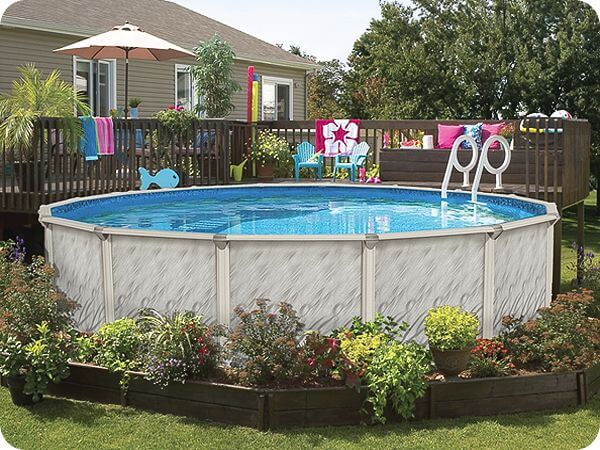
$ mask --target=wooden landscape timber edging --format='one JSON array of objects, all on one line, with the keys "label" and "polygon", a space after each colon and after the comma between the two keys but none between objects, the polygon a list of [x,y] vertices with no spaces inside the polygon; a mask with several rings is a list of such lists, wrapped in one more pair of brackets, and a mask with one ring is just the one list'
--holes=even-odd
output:
[{"label": "wooden landscape timber edging", "polygon": [[[200,381],[189,381],[184,384],[174,383],[162,389],[143,378],[143,374],[133,371],[126,396],[121,393],[118,376],[101,367],[72,363],[70,377],[59,384],[49,387],[52,395],[94,402],[120,404],[165,413],[192,417],[226,424],[246,426],[261,430],[340,425],[355,425],[369,421],[369,417],[362,409],[366,394],[364,389],[360,392],[344,387],[280,389],[262,389]],[[578,371],[468,380],[454,379],[443,382],[430,382],[425,396],[416,401],[415,420],[493,415],[563,408],[584,404],[600,390],[600,363],[592,368]],[[402,420],[391,410],[386,413],[389,423]]]}]

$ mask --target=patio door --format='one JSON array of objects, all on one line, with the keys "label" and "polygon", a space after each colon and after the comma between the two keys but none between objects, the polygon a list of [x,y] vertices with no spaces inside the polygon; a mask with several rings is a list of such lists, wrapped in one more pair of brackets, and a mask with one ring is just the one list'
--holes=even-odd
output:
[{"label": "patio door", "polygon": [[83,99],[90,107],[94,116],[103,117],[108,117],[110,114],[110,110],[116,107],[116,85],[115,62],[102,60],[94,61],[75,59],[74,81],[75,89],[82,94]]},{"label": "patio door", "polygon": [[293,80],[288,79],[276,78],[264,76],[262,79],[262,120],[293,120]]}]

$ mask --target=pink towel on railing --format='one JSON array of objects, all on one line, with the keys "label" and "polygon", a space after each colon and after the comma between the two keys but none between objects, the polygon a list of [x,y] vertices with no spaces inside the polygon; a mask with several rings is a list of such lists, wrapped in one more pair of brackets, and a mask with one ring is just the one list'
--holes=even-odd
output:
[{"label": "pink towel on railing", "polygon": [[114,138],[113,123],[111,118],[96,117],[95,120],[97,129],[99,146],[99,155],[114,155]]},{"label": "pink towel on railing", "polygon": [[333,157],[339,155],[348,155],[352,153],[352,150],[359,140],[360,120],[356,119],[332,120],[322,120],[320,119],[315,122],[316,133],[315,137],[316,151],[323,152],[325,157]]}]

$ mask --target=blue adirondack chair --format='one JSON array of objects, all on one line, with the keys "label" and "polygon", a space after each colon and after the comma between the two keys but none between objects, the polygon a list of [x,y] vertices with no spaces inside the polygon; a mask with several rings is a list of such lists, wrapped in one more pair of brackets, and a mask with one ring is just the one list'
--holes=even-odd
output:
[{"label": "blue adirondack chair", "polygon": [[[356,179],[356,175],[358,167],[364,167],[367,160],[368,153],[370,149],[369,145],[364,141],[353,148],[351,155],[347,156],[336,156],[336,160],[333,175],[333,181],[335,181],[338,169],[347,169],[350,174],[350,178],[353,183]],[[347,158],[348,162],[343,162],[341,158]]]},{"label": "blue adirondack chair", "polygon": [[300,169],[303,168],[315,169],[315,178],[322,179],[322,162],[323,158],[321,154],[316,155],[314,146],[308,142],[302,142],[296,146],[296,152],[293,156],[295,164],[295,177],[298,182],[300,178]]}]

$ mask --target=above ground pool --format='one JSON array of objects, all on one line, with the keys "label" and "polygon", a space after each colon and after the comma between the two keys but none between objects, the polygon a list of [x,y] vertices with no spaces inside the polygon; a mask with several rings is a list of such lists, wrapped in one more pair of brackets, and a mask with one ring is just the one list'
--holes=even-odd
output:
[{"label": "above ground pool", "polygon": [[470,193],[451,191],[447,202],[441,202],[440,191],[389,186],[339,185],[328,183],[315,183],[195,188],[110,194],[66,201],[40,207],[40,220],[44,227],[47,258],[55,268],[57,286],[82,306],[77,312],[77,325],[84,330],[96,330],[103,322],[137,314],[140,308],[151,307],[163,312],[189,310],[203,315],[210,322],[230,325],[234,318],[233,310],[237,305],[250,306],[257,297],[292,303],[307,328],[328,332],[358,316],[371,320],[378,312],[408,323],[407,337],[423,341],[423,319],[429,308],[441,305],[458,305],[477,314],[482,324],[481,335],[492,336],[501,331],[502,316],[509,314],[526,319],[551,300],[553,227],[559,215],[554,204],[502,195],[480,195],[477,205],[470,202]]},{"label": "above ground pool", "polygon": [[106,227],[219,234],[287,235],[377,234],[493,225],[546,214],[546,207],[512,198],[480,196],[480,204],[471,204],[469,193],[452,193],[447,202],[442,203],[439,192],[425,190],[401,189],[392,187],[382,188],[321,187],[247,187],[181,190],[116,196],[80,201],[51,208],[53,216]]}]

